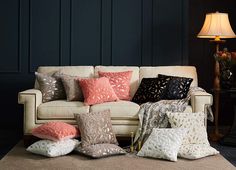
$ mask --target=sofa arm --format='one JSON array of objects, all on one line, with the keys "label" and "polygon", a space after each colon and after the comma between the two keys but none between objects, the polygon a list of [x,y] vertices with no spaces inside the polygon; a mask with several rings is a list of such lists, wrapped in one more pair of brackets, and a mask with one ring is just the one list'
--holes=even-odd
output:
[{"label": "sofa arm", "polygon": [[18,103],[20,104],[24,104],[24,134],[30,134],[32,129],[35,127],[36,118],[37,108],[42,102],[42,94],[40,90],[34,89],[28,89],[30,90],[23,91],[18,94]]},{"label": "sofa arm", "polygon": [[211,106],[213,103],[213,99],[212,95],[206,92],[200,91],[198,91],[191,94],[191,105],[194,113],[195,112],[206,112],[205,109],[206,107],[204,106],[209,105]]}]

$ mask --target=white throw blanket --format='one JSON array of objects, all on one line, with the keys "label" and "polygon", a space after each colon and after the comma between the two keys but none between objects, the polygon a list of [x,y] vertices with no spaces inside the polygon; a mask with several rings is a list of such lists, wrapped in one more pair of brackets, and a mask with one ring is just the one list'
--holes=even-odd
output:
[{"label": "white throw blanket", "polygon": [[[187,107],[190,100],[191,96],[194,92],[200,91],[204,92],[206,91],[199,87],[191,87],[186,98],[179,100],[162,100],[154,103],[148,102],[141,105],[138,115],[139,117],[139,127],[136,133],[134,141],[137,145],[137,141],[140,140],[143,144],[146,140],[150,134],[153,128],[166,128],[168,125],[168,120],[166,114],[168,112],[183,112],[186,108]],[[211,121],[213,121],[213,116],[210,104],[206,106],[207,115],[207,119]]]}]

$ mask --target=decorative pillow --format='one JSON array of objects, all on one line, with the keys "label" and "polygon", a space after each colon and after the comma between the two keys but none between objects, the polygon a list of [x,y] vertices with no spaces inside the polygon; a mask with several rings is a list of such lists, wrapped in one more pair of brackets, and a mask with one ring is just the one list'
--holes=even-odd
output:
[{"label": "decorative pillow", "polygon": [[118,144],[116,137],[112,129],[112,126],[110,114],[110,110],[103,110],[105,111],[98,112],[94,112],[79,114],[75,114],[75,117],[77,121],[80,130],[81,136],[81,141],[82,147],[86,147],[87,146],[96,144],[107,143]]},{"label": "decorative pillow", "polygon": [[95,158],[100,158],[109,156],[116,155],[126,154],[126,152],[120,147],[116,145],[112,144],[108,144],[104,143],[106,144],[98,144],[92,145],[85,147],[78,146],[75,150],[76,151],[90,157]]},{"label": "decorative pillow", "polygon": [[62,83],[58,72],[55,73],[51,76],[44,74],[36,72],[35,71],[36,78],[38,82],[40,91],[42,92],[42,102],[47,102],[55,100],[64,99],[66,98],[66,96],[63,85]]},{"label": "decorative pillow", "polygon": [[72,76],[63,74],[61,77],[62,82],[65,89],[66,94],[67,98],[67,101],[83,101],[83,95],[79,85],[77,82],[77,78],[76,76]]},{"label": "decorative pillow", "polygon": [[80,87],[81,87],[83,93],[84,99],[85,97],[84,104],[86,105],[90,105],[97,104],[105,102],[114,101],[118,100],[118,98],[114,91],[109,82],[109,79],[105,77],[100,77],[102,78],[94,78],[82,79],[78,79]]},{"label": "decorative pillow", "polygon": [[203,112],[193,113],[182,113],[178,112],[174,113],[172,112],[168,112],[167,115],[172,128],[178,128],[176,127],[182,128],[186,128],[187,130],[187,134],[183,140],[183,144],[207,144],[209,145],[206,128],[204,124],[205,122],[205,115]]},{"label": "decorative pillow", "polygon": [[188,144],[186,145],[182,145],[179,150],[178,156],[183,158],[190,159],[197,159],[202,158],[208,156],[215,155],[219,153],[219,151],[218,151],[212,147],[207,144]]},{"label": "decorative pillow", "polygon": [[187,94],[189,90],[191,84],[193,80],[192,78],[181,77],[171,76],[164,75],[160,74],[158,74],[158,77],[162,79],[164,78],[165,79],[170,78],[169,82],[168,80],[168,85],[167,90],[165,95],[165,99],[171,100],[176,99],[182,99],[187,97]]},{"label": "decorative pillow", "polygon": [[153,128],[152,132],[137,155],[140,156],[157,158],[166,159],[172,161],[177,161],[177,155],[183,139],[186,134],[186,129],[178,128],[166,128],[168,129],[162,128]]},{"label": "decorative pillow", "polygon": [[79,144],[79,143],[77,140],[73,139],[65,139],[67,140],[56,141],[58,142],[47,140],[41,140],[36,142],[28,147],[26,150],[32,153],[41,155],[49,157],[55,157],[65,155],[73,151]]},{"label": "decorative pillow", "polygon": [[100,77],[106,77],[108,78],[111,85],[114,91],[119,99],[128,100],[130,100],[130,82],[132,74],[132,71],[118,72],[103,72],[99,71],[98,73]]},{"label": "decorative pillow", "polygon": [[72,138],[79,136],[79,130],[75,127],[72,125],[62,122],[49,122],[33,129],[31,134],[39,138],[43,139],[47,139],[55,141]]},{"label": "decorative pillow", "polygon": [[156,102],[162,99],[164,96],[166,92],[167,88],[166,88],[168,84],[168,80],[170,80],[170,78],[166,79],[154,78],[143,78],[140,85],[133,98],[132,101],[136,103],[140,104],[148,102]]}]

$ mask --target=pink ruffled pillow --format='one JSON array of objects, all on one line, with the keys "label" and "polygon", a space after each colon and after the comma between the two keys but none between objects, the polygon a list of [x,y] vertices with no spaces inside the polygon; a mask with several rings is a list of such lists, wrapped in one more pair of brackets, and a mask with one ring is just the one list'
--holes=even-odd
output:
[{"label": "pink ruffled pillow", "polygon": [[109,79],[105,77],[100,77],[102,78],[94,78],[82,79],[78,79],[80,87],[81,87],[83,93],[84,99],[84,104],[86,105],[90,105],[102,103],[106,102],[115,101],[119,99],[115,93],[109,82]]},{"label": "pink ruffled pillow", "polygon": [[128,100],[130,100],[131,99],[130,94],[130,82],[132,74],[132,71],[116,72],[103,72],[99,71],[98,73],[100,77],[106,77],[108,78],[110,83],[116,94],[119,99]]},{"label": "pink ruffled pillow", "polygon": [[48,122],[50,123],[46,123],[38,127],[33,129],[31,134],[39,138],[43,139],[47,139],[55,141],[77,137],[79,136],[79,130],[75,127],[72,125],[62,122]]}]

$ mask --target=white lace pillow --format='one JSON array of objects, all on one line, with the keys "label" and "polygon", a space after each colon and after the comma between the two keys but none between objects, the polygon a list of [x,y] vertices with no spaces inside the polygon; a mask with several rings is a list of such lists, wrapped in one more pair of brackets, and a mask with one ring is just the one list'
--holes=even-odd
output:
[{"label": "white lace pillow", "polygon": [[41,155],[49,157],[55,157],[65,155],[73,151],[79,144],[78,140],[72,139],[64,139],[66,140],[57,141],[45,140],[41,140],[36,142],[28,147],[26,150],[32,153]]},{"label": "white lace pillow", "polygon": [[153,128],[152,132],[137,155],[139,156],[148,157],[159,158],[166,159],[172,161],[177,161],[177,155],[183,139],[186,134],[186,129],[178,128]]},{"label": "white lace pillow", "polygon": [[205,115],[203,112],[193,113],[182,113],[178,112],[174,113],[172,112],[168,112],[167,115],[172,128],[186,128],[187,130],[187,134],[183,140],[183,143],[181,144],[207,144],[209,145],[206,128],[204,124],[205,120]]},{"label": "white lace pillow", "polygon": [[207,144],[188,144],[186,145],[182,145],[179,150],[178,156],[183,158],[192,159],[197,159],[212,155],[215,155],[219,153],[218,151],[209,145]]}]

